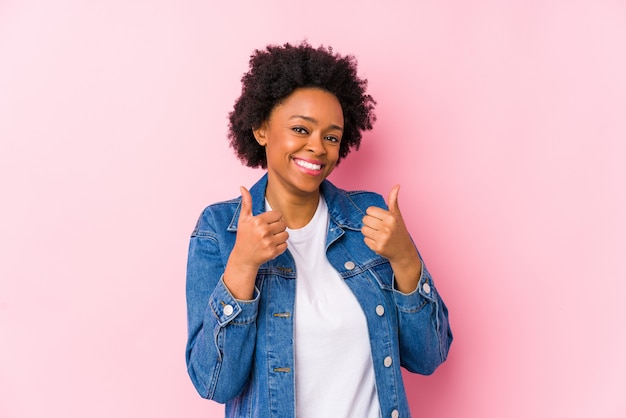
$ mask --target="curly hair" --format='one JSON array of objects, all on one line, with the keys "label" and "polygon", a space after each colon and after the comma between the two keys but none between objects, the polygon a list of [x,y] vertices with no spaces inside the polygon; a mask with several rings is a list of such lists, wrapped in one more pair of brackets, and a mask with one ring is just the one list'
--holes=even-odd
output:
[{"label": "curly hair", "polygon": [[338,100],[342,108],[344,117],[344,128],[340,147],[338,164],[353,148],[358,150],[362,136],[362,131],[371,130],[376,117],[373,111],[376,103],[370,95],[366,94],[367,80],[357,77],[357,61],[353,55],[342,56],[333,52],[332,47],[324,47],[314,48],[306,42],[294,46],[288,43],[282,46],[270,45],[264,50],[257,50],[250,56],[249,71],[242,76],[242,95],[236,100],[233,111],[229,115],[229,127],[228,138],[239,159],[247,166],[267,168],[265,149],[254,138],[253,131],[269,118],[272,110],[296,89],[312,87],[324,90],[334,95]]}]

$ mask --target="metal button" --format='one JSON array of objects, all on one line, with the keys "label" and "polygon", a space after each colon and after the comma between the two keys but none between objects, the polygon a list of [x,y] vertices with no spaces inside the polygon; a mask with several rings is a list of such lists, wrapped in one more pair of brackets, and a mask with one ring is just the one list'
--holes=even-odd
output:
[{"label": "metal button", "polygon": [[227,316],[233,315],[232,314],[234,310],[233,307],[229,304],[228,304],[223,307],[223,313]]},{"label": "metal button", "polygon": [[422,287],[423,291],[427,294],[430,294],[431,290],[431,288],[429,284],[428,283],[424,283]]},{"label": "metal button", "polygon": [[394,409],[391,414],[391,417],[394,418],[399,418],[399,414],[398,410]]},{"label": "metal button", "polygon": [[347,261],[346,263],[345,261],[344,267],[348,270],[353,270],[355,267],[355,263],[352,261]]},{"label": "metal button", "polygon": [[377,305],[375,310],[378,316],[383,316],[385,311],[384,307],[381,305]]},{"label": "metal button", "polygon": [[390,367],[392,364],[392,358],[390,356],[386,356],[384,360],[384,366],[386,367]]}]

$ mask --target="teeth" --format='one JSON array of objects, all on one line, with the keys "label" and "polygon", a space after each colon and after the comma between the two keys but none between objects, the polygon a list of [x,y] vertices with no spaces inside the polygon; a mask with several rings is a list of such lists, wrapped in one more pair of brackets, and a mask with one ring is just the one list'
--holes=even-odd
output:
[{"label": "teeth", "polygon": [[313,170],[321,170],[321,165],[317,164],[310,163],[302,160],[296,160],[296,164],[305,168]]}]

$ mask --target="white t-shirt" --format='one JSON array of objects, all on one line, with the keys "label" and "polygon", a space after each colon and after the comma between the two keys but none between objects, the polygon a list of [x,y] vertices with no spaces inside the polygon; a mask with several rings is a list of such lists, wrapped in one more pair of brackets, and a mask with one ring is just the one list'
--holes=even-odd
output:
[{"label": "white t-shirt", "polygon": [[366,319],[361,307],[352,292],[326,258],[325,245],[328,226],[328,208],[322,196],[312,220],[303,229],[289,230],[288,248],[294,258],[297,272],[295,314],[295,371],[296,393],[296,417],[301,418],[351,417],[368,418],[379,418],[381,413],[377,394]]}]

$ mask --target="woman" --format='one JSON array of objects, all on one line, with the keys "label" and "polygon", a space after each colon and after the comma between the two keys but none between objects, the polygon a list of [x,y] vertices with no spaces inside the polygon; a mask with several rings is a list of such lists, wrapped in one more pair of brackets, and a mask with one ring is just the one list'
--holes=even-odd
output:
[{"label": "woman", "polygon": [[252,55],[249,72],[244,75],[242,93],[230,115],[229,139],[238,156],[247,166],[267,168],[267,172],[250,190],[240,187],[241,197],[209,206],[202,214],[191,237],[187,274],[188,338],[186,356],[189,374],[201,396],[226,404],[226,417],[410,417],[400,366],[417,373],[430,374],[445,360],[452,339],[446,309],[407,231],[398,206],[398,185],[389,192],[389,208],[381,196],[364,191],[346,192],[325,180],[342,158],[359,145],[362,131],[372,129],[375,101],[365,93],[366,81],[357,76],[355,58],[305,44],[270,46]]}]

